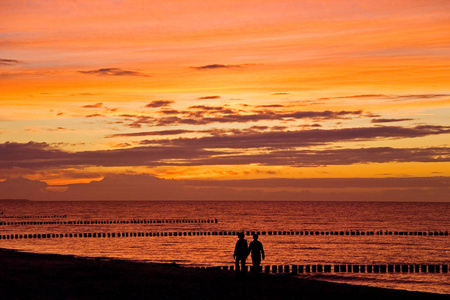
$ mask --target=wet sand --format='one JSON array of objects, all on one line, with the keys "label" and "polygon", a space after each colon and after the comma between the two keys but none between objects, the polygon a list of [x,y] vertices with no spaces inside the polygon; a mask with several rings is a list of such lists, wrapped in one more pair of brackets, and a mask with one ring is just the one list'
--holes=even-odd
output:
[{"label": "wet sand", "polygon": [[450,295],[443,295],[376,288],[324,282],[297,278],[290,275],[272,275],[262,274],[258,276],[250,274],[240,279],[233,272],[217,270],[188,268],[170,264],[155,264],[131,262],[127,261],[84,258],[64,255],[49,255],[17,252],[10,250],[0,249],[0,299],[384,299],[450,299]]}]

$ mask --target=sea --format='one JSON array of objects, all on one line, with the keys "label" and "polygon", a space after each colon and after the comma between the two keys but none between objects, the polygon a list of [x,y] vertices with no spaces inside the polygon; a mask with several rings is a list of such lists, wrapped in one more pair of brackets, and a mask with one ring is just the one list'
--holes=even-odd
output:
[{"label": "sea", "polygon": [[[1,200],[0,205],[0,248],[37,253],[65,254],[106,259],[119,259],[152,263],[174,263],[188,267],[234,266],[233,254],[237,232],[244,232],[249,243],[252,239],[252,233],[259,233],[259,240],[264,245],[265,257],[261,266],[301,265],[312,269],[294,276],[334,282],[415,291],[450,294],[450,273],[444,271],[441,266],[450,264],[450,203],[352,202],[207,201],[82,201],[60,202]],[[433,272],[388,270],[382,273],[368,272],[368,265],[406,265],[412,269],[427,265],[440,265]],[[366,265],[357,272],[335,272],[334,265]],[[318,272],[317,265],[332,265],[331,272]]]}]

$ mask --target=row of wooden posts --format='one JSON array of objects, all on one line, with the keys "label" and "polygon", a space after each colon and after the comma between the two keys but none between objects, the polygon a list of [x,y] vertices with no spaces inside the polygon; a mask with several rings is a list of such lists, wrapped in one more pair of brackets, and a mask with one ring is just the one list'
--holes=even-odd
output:
[{"label": "row of wooden posts", "polygon": [[[449,235],[448,231],[367,231],[312,231],[305,230],[301,231],[247,231],[246,233],[248,236],[256,234],[261,235],[301,235],[322,236],[326,235],[339,236],[382,236],[386,235],[403,236],[447,236]],[[85,225],[108,224],[148,224],[171,223],[217,223],[217,219],[215,220],[173,220],[173,222],[170,220],[145,220],[111,221],[113,223],[107,223],[108,221],[90,221],[46,222],[36,222],[37,224],[26,224],[29,225],[51,225],[55,224],[74,225]],[[238,231],[214,231],[210,232],[194,231],[192,232],[172,232],[158,233],[158,236],[205,235],[237,235]],[[152,236],[155,236],[155,232],[151,232]]]},{"label": "row of wooden posts", "polygon": [[[448,264],[369,264],[335,264],[333,265],[329,264],[321,265],[323,264],[312,265],[306,264],[308,265],[265,265],[259,269],[265,273],[295,273],[293,274],[302,273],[448,273]],[[212,268],[234,271],[234,266],[223,266],[221,267],[209,267]],[[253,266],[250,266],[250,272],[253,272]],[[245,266],[245,271],[248,271],[248,266]]]},{"label": "row of wooden posts", "polygon": [[[85,220],[63,221],[35,221],[13,222],[4,222],[0,221],[0,226],[40,225],[92,225],[115,224],[157,224],[202,223],[218,223],[218,218],[214,219],[154,219],[112,220]],[[448,236],[450,232],[446,231],[393,231],[389,230],[367,231],[360,230],[332,231],[302,230],[300,231],[289,230],[291,231],[246,231],[247,236],[255,234],[262,235],[317,235],[356,236],[392,235],[409,236]],[[237,231],[219,231],[217,235],[236,235]],[[197,234],[189,234],[193,236]]]},{"label": "row of wooden posts", "polygon": [[202,232],[198,231],[196,232],[116,232],[106,232],[98,233],[94,232],[84,233],[65,233],[57,234],[59,233],[36,234],[12,234],[0,235],[0,239],[40,239],[63,238],[108,238],[141,237],[152,237],[193,236],[210,236],[223,235],[222,232]]},{"label": "row of wooden posts", "polygon": [[31,215],[13,216],[8,216],[0,214],[0,218],[5,219],[47,219],[52,218],[54,219],[67,218],[67,215],[46,215],[42,216],[36,215]]},{"label": "row of wooden posts", "polygon": [[[0,239],[38,239],[61,238],[99,238],[132,237],[156,237],[198,236],[227,236],[236,235],[238,231],[179,231],[168,232],[103,232],[65,233],[54,233],[14,234],[6,234],[0,235]],[[276,234],[286,235],[287,232],[274,232],[270,231],[268,232],[262,231],[264,232],[247,232],[247,235],[253,234],[272,235],[278,235]],[[416,234],[414,235],[437,236],[443,236],[442,232],[428,232],[430,233],[425,232],[422,234]],[[301,231],[296,235],[309,235],[308,231],[305,232]],[[344,234],[339,234],[340,236],[344,235],[349,236],[347,232]],[[444,235],[448,237],[448,232]],[[291,235],[292,231],[288,233]],[[320,233],[314,235],[321,235]]]},{"label": "row of wooden posts", "polygon": [[179,223],[218,223],[218,219],[150,219],[152,220],[144,219],[135,219],[131,220],[84,220],[62,221],[35,221],[13,222],[0,222],[0,226],[5,226],[12,225],[16,226],[23,225],[81,225],[114,224],[146,224]]}]

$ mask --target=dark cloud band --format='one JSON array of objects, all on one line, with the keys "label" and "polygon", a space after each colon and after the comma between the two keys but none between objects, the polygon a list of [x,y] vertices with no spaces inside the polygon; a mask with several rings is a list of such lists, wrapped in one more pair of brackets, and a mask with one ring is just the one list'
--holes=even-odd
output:
[{"label": "dark cloud band", "polygon": [[[289,132],[281,131],[263,131],[268,128],[256,128],[252,130],[236,131],[232,134],[222,135],[219,131],[218,135],[195,138],[184,138],[149,140],[142,141],[139,147],[121,149],[73,152],[67,152],[44,143],[0,143],[0,168],[48,168],[72,166],[146,166],[183,165],[187,166],[204,165],[239,165],[252,164],[298,166],[345,165],[367,163],[406,162],[450,162],[450,149],[446,147],[420,148],[393,148],[387,147],[347,149],[315,150],[313,146],[331,144],[335,142],[358,141],[369,141],[381,138],[388,139],[409,138],[450,133],[450,128],[438,126],[420,126],[409,128],[387,126],[385,127],[340,129],[330,130],[314,129]],[[183,134],[188,131],[159,131],[130,134],[128,136]],[[250,155],[248,149],[254,149]]]}]

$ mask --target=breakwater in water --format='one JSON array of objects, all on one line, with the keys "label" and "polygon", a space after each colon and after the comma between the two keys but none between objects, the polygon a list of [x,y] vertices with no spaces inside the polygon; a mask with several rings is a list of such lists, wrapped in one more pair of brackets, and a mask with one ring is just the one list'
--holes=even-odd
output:
[{"label": "breakwater in water", "polygon": [[[154,231],[152,232],[94,232],[72,233],[40,233],[28,234],[24,233],[6,234],[0,235],[0,239],[29,239],[62,238],[96,238],[132,237],[157,237],[172,236],[176,237],[199,236],[236,236],[239,231],[174,231],[158,232]],[[364,236],[393,236],[407,236],[428,237],[441,236],[449,237],[448,231],[420,232],[379,231],[375,232],[353,231],[269,231],[246,231],[247,236],[256,234],[264,236],[266,235],[273,236],[279,235],[288,236],[298,235],[303,236]],[[85,221],[78,223],[67,223],[68,224],[86,224],[90,225],[97,224],[153,224],[153,222],[139,221],[129,221],[108,223],[104,222]],[[57,222],[51,222],[48,224],[67,224],[65,222],[61,223]],[[217,223],[217,219],[214,221],[204,223]],[[166,223],[164,222],[155,222],[155,224]],[[203,223],[201,222],[191,222],[194,223]]]},{"label": "breakwater in water", "polygon": [[[86,225],[109,224],[166,224],[189,223],[216,223],[219,221],[216,219],[139,219],[135,220],[77,220],[61,221],[57,220],[47,221],[16,221],[10,222],[0,221],[0,226],[5,226],[36,225]],[[48,217],[30,216],[28,217],[33,218],[46,218]],[[63,218],[67,218],[66,214]]]},{"label": "breakwater in water", "polygon": [[[347,264],[324,264],[326,265],[318,264],[312,264],[300,265],[294,264],[292,265],[268,265],[260,267],[260,271],[266,273],[291,273],[295,274],[312,273],[376,273],[443,273],[447,274],[448,272],[449,265],[445,264],[441,265],[437,265],[397,264]],[[220,266],[218,267],[209,267],[212,268],[234,271],[234,266]],[[245,271],[253,272],[253,266],[245,266]]]}]

